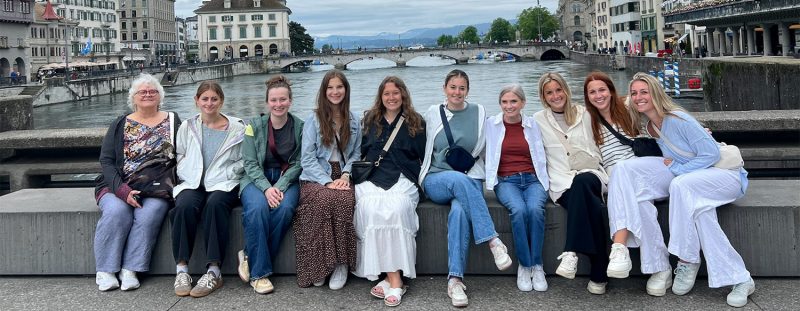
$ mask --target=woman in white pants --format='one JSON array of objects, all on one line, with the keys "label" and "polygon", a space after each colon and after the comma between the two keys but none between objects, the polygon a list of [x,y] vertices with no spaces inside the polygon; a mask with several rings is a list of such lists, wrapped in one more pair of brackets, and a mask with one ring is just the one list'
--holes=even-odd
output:
[{"label": "woman in white pants", "polygon": [[[709,286],[713,288],[733,285],[733,289],[727,298],[727,304],[736,307],[743,307],[747,302],[748,296],[754,292],[755,285],[741,257],[731,245],[717,220],[716,207],[729,203],[744,195],[747,185],[747,173],[743,168],[729,170],[712,167],[720,158],[719,145],[696,120],[671,101],[655,78],[644,73],[637,73],[629,85],[632,106],[637,111],[630,111],[634,124],[642,124],[640,120],[647,118],[646,129],[650,135],[656,138],[665,157],[648,157],[632,159],[618,163],[609,186],[608,204],[611,229],[615,240],[625,234],[629,245],[641,245],[643,273],[659,271],[648,280],[648,293],[653,294],[672,285],[672,291],[677,295],[684,295],[692,289],[700,264],[700,250],[704,254],[708,271]],[[664,246],[653,200],[670,197],[669,208],[670,243],[668,248]],[[669,253],[676,255],[679,259],[673,283],[668,259]]]}]

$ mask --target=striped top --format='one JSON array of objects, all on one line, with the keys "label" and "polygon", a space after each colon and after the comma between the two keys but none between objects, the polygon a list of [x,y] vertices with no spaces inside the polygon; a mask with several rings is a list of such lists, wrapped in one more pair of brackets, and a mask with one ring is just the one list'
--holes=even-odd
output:
[{"label": "striped top", "polygon": [[[601,134],[604,142],[598,147],[600,149],[604,167],[607,171],[618,162],[624,160],[635,157],[631,147],[622,144],[608,129],[603,126]],[[613,124],[614,129],[627,138],[633,139],[623,131],[617,124]]]}]

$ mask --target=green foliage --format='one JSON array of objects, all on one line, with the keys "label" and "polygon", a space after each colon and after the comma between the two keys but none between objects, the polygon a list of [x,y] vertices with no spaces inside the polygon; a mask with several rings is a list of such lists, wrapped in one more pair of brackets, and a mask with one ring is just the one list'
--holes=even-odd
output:
[{"label": "green foliage", "polygon": [[500,42],[511,41],[515,40],[514,32],[515,32],[514,28],[510,22],[502,18],[497,18],[492,22],[488,36],[488,40],[492,42]]},{"label": "green foliage", "polygon": [[553,36],[559,28],[559,20],[549,12],[546,8],[540,7],[532,7],[524,10],[518,15],[518,19],[517,28],[521,31],[522,39],[531,40],[539,38],[540,36],[539,30],[541,29],[541,39],[547,39]]},{"label": "green foliage", "polygon": [[456,42],[456,40],[453,36],[449,35],[444,35],[443,33],[437,40],[437,42],[438,46],[443,47],[448,47],[452,45]]},{"label": "green foliage", "polygon": [[468,26],[460,33],[458,37],[458,41],[469,44],[476,44],[480,42],[480,39],[477,33],[477,28],[473,26]]},{"label": "green foliage", "polygon": [[306,33],[306,29],[300,24],[296,22],[292,21],[289,24],[289,34],[290,38],[291,52],[295,54],[311,53],[315,50],[314,47],[314,39],[310,35]]}]

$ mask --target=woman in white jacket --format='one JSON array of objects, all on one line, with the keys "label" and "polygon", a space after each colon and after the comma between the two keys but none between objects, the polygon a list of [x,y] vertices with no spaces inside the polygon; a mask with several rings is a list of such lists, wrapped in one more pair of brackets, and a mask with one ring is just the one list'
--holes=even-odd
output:
[{"label": "woman in white jacket", "polygon": [[[180,182],[173,191],[177,204],[170,214],[172,226],[172,245],[173,255],[177,265],[174,287],[176,295],[181,296],[204,297],[223,285],[220,267],[223,262],[229,236],[229,221],[230,211],[239,203],[237,186],[243,171],[241,149],[245,126],[241,119],[225,115],[220,112],[224,102],[224,94],[219,84],[214,81],[204,81],[199,86],[194,101],[201,112],[180,125],[177,135],[177,172]],[[204,243],[206,247],[206,260],[208,271],[201,277],[196,286],[192,288],[192,280],[188,273],[188,262],[191,256],[197,230],[201,224],[204,228]]]},{"label": "woman in white jacket", "polygon": [[498,201],[509,210],[516,254],[519,261],[517,276],[517,286],[522,291],[544,291],[548,289],[542,265],[542,251],[545,227],[545,206],[549,184],[545,152],[540,129],[532,117],[523,115],[522,111],[526,103],[524,91],[518,84],[503,87],[498,98],[502,112],[484,122],[486,137],[486,189],[495,191]]},{"label": "woman in white jacket", "polygon": [[600,163],[600,152],[593,139],[589,114],[583,106],[571,104],[571,93],[565,80],[557,73],[546,73],[539,79],[539,94],[545,109],[536,113],[534,118],[541,128],[547,160],[547,168],[550,184],[549,193],[552,200],[567,209],[566,240],[564,251],[558,258],[562,260],[555,273],[570,279],[574,278],[577,270],[578,252],[588,256],[591,264],[590,281],[586,289],[593,294],[604,294],[607,281],[606,268],[608,264],[607,239],[608,224],[603,215],[604,206],[602,198],[602,192],[609,179]]}]

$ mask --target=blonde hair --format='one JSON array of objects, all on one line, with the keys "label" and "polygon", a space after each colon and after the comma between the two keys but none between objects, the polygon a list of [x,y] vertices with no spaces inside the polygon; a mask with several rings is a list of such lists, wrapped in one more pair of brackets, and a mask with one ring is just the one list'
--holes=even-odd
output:
[{"label": "blonde hair", "polygon": [[567,125],[573,125],[577,120],[577,111],[576,107],[572,105],[571,100],[572,94],[568,85],[564,78],[559,74],[555,72],[547,72],[540,77],[538,85],[538,89],[541,102],[546,109],[551,109],[551,108],[545,97],[544,90],[545,85],[553,81],[559,84],[562,88],[565,94],[564,114]]},{"label": "blonde hair", "polygon": [[[685,112],[685,110],[674,102],[665,92],[659,81],[655,77],[643,72],[637,72],[633,77],[629,84],[629,89],[630,91],[634,82],[639,81],[644,82],[647,86],[651,96],[652,102],[658,116],[663,119],[668,115],[676,115],[672,112],[681,111]],[[648,118],[639,112],[633,107],[628,110],[634,125],[641,129],[644,125],[642,120]],[[631,96],[628,96],[628,101],[632,104]]]}]

